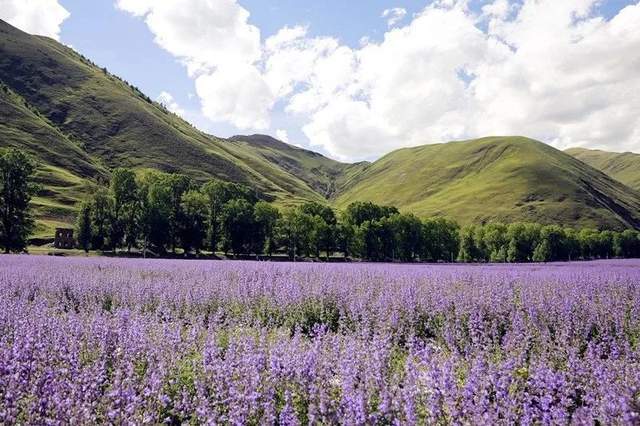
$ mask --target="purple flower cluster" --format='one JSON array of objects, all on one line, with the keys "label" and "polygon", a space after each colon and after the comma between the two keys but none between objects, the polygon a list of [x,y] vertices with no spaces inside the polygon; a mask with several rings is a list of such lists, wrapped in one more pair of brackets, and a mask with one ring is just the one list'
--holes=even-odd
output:
[{"label": "purple flower cluster", "polygon": [[620,261],[543,265],[446,265],[292,264],[245,262],[156,261],[5,256],[0,257],[0,424],[161,424],[544,424],[637,424],[640,420],[640,261]]}]

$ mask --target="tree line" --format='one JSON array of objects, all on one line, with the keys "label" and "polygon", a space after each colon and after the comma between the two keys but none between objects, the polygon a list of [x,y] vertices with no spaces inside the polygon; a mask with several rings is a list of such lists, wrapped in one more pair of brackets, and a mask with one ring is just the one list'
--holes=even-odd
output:
[{"label": "tree line", "polygon": [[[85,250],[113,251],[134,249],[160,256],[171,253],[199,254],[203,251],[240,255],[264,255],[283,254],[291,258],[328,258],[335,255],[371,261],[480,262],[538,262],[589,259],[640,257],[640,234],[634,230],[616,231],[572,228],[531,223],[493,223],[460,227],[456,222],[445,218],[420,219],[411,214],[400,213],[397,208],[356,201],[339,213],[324,204],[312,202],[281,209],[263,200],[248,187],[215,179],[200,185],[186,175],[148,171],[137,173],[124,167],[113,170],[109,184],[98,188],[80,207],[76,222],[76,236],[79,247]],[[7,252],[24,252],[35,224],[30,207],[31,198],[39,188],[31,182],[37,165],[19,149],[0,150],[0,250]]]},{"label": "tree line", "polygon": [[272,255],[280,252],[291,258],[328,258],[335,255],[372,261],[485,262],[539,262],[620,257],[640,257],[640,234],[632,229],[621,232],[605,230],[569,228],[531,223],[493,223],[460,227],[456,222],[445,218],[420,219],[412,214],[400,213],[396,207],[376,205],[370,202],[354,202],[339,214],[328,206],[317,202],[309,202],[282,210],[262,200],[248,187],[215,179],[200,185],[185,175],[146,172],[138,176],[131,170],[121,168],[113,171],[110,186],[98,190],[90,200],[82,204],[77,224],[78,243],[83,249],[112,250],[137,248],[160,255],[180,249],[184,253],[200,254],[203,250],[238,255]]}]

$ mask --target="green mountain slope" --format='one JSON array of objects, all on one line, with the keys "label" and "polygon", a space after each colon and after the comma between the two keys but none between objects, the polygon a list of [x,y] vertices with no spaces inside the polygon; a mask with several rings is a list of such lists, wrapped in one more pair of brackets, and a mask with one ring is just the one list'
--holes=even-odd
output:
[{"label": "green mountain slope", "polygon": [[299,178],[324,197],[329,198],[339,193],[352,176],[369,164],[365,162],[352,164],[342,163],[326,157],[318,153],[288,144],[266,135],[253,135],[249,136],[234,136],[228,140],[246,149],[257,153],[271,163]]},{"label": "green mountain slope", "polygon": [[586,149],[582,148],[573,148],[565,151],[566,153],[599,170],[619,181],[636,190],[640,191],[640,154],[630,152],[620,153]]},{"label": "green mountain slope", "polygon": [[479,222],[494,220],[528,220],[546,223],[560,223],[569,225],[619,227],[640,225],[640,194],[576,159],[543,143],[520,137],[495,137],[475,140],[432,145],[403,149],[388,154],[359,173],[348,187],[336,199],[337,206],[344,206],[355,200],[366,200],[393,205],[421,216],[443,215],[455,218],[462,223]]},{"label": "green mountain slope", "polygon": [[26,34],[0,20],[0,148],[10,146],[26,149],[40,162],[37,179],[43,188],[35,200],[39,223],[38,236],[50,236],[54,226],[71,223],[77,203],[93,190],[97,182],[108,178],[110,168],[121,166],[185,173],[201,181],[215,177],[249,185],[269,200],[285,206],[311,200],[343,207],[356,200],[367,200],[394,205],[422,216],[447,215],[464,223],[492,220],[533,220],[541,222],[609,227],[638,226],[640,222],[640,194],[576,159],[541,143],[523,138],[492,138],[398,150],[373,163],[344,164],[311,151],[295,147],[264,135],[238,136],[225,140],[203,133],[150,99],[134,87],[95,65],[69,48],[50,39]]},{"label": "green mountain slope", "polygon": [[25,100],[0,83],[0,136],[1,146],[19,148],[27,151],[41,163],[36,176],[36,181],[42,188],[33,202],[37,216],[41,219],[35,237],[51,235],[55,227],[73,220],[75,213],[75,205],[90,191],[93,181],[107,177],[107,171],[92,160],[77,142],[71,140],[48,122],[48,120],[29,107]]},{"label": "green mountain slope", "polygon": [[[250,148],[205,134],[151,100],[134,87],[94,65],[71,49],[47,38],[27,35],[0,20],[0,81],[24,101],[26,105],[55,130],[70,140],[82,142],[77,144],[86,158],[107,168],[126,166],[137,168],[153,168],[165,171],[180,171],[201,180],[216,177],[250,185],[269,199],[287,202],[324,199],[304,181],[253,152]],[[46,166],[51,165],[48,158],[40,158]],[[8,143],[2,140],[0,146]]]}]

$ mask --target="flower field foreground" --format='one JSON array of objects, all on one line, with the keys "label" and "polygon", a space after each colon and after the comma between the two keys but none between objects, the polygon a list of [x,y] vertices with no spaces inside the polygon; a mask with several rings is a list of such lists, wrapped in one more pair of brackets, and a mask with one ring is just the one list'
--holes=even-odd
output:
[{"label": "flower field foreground", "polygon": [[441,265],[295,264],[240,262],[158,261],[0,256],[0,424],[174,423],[209,424],[514,424],[632,424],[640,422],[640,261],[621,261],[544,265]]}]

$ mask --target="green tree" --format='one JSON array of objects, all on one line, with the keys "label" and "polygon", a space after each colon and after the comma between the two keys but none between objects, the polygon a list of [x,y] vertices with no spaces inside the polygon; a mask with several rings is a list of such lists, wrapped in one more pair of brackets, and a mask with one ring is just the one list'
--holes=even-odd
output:
[{"label": "green tree", "polygon": [[453,262],[458,255],[460,248],[460,226],[454,221],[443,218],[426,219],[423,224],[423,252],[421,256],[424,260]]},{"label": "green tree", "polygon": [[91,247],[95,250],[104,250],[109,235],[110,225],[112,220],[113,204],[113,200],[105,188],[99,188],[94,195],[91,204],[92,241]]},{"label": "green tree", "polygon": [[184,252],[188,254],[191,250],[195,250],[196,254],[200,254],[206,235],[206,231],[207,213],[208,209],[207,204],[207,197],[198,191],[194,190],[189,190],[182,196],[181,209],[183,213],[183,217],[181,231],[181,240]]},{"label": "green tree", "polygon": [[311,246],[315,252],[315,257],[320,257],[320,254],[323,250],[328,258],[336,247],[337,219],[334,211],[328,206],[315,202],[308,202],[299,207],[300,212],[313,218],[313,224],[312,231],[309,237]]},{"label": "green tree", "polygon": [[579,241],[578,234],[574,229],[570,228],[563,228],[564,237],[565,253],[563,257],[570,261],[578,259],[580,255],[580,245]]},{"label": "green tree", "polygon": [[605,230],[600,232],[598,240],[598,255],[600,258],[607,259],[611,258],[615,256],[614,241],[614,237],[615,233],[609,230]]},{"label": "green tree", "polygon": [[358,251],[356,245],[356,231],[354,226],[346,222],[342,221],[337,224],[336,229],[336,249],[342,252],[345,258],[347,258]]},{"label": "green tree", "polygon": [[509,241],[507,252],[507,262],[527,262],[532,260],[535,248],[539,242],[541,225],[529,223],[513,223],[508,226],[507,233],[507,237]]},{"label": "green tree", "polygon": [[581,255],[583,259],[592,259],[597,257],[599,251],[600,235],[599,231],[595,229],[588,228],[584,228],[579,231],[578,236],[578,240],[580,245]]},{"label": "green tree", "polygon": [[77,240],[79,247],[88,253],[91,247],[91,243],[93,239],[92,230],[92,203],[86,201],[81,204],[79,213],[76,220],[76,226]]},{"label": "green tree", "polygon": [[632,230],[626,230],[622,232],[614,235],[614,248],[617,256],[624,258],[636,258],[640,257],[640,233]]},{"label": "green tree", "polygon": [[484,244],[487,254],[488,260],[492,262],[506,262],[507,258],[507,246],[508,242],[507,237],[507,226],[502,223],[490,223],[485,226],[483,237],[484,239]]},{"label": "green tree", "polygon": [[380,206],[370,202],[355,202],[346,207],[344,214],[344,221],[356,227],[363,225],[362,224],[367,221],[371,222],[400,213],[397,208],[390,206]]},{"label": "green tree", "polygon": [[311,251],[311,235],[313,231],[314,222],[313,217],[303,212],[298,208],[285,210],[278,224],[278,232],[283,245],[286,249],[289,256],[292,261],[297,256],[308,255]]},{"label": "green tree", "polygon": [[565,231],[560,227],[556,225],[549,225],[541,228],[539,241],[534,250],[532,260],[536,262],[548,262],[552,261],[565,260],[569,259],[570,248],[567,240]]},{"label": "green tree", "polygon": [[422,251],[423,241],[423,224],[417,217],[411,214],[398,214],[390,218],[393,228],[395,243],[397,247],[397,257],[404,262],[409,262],[414,260],[419,256]]},{"label": "green tree", "polygon": [[458,260],[462,262],[473,262],[478,261],[481,257],[480,251],[476,245],[476,225],[465,225],[460,231],[460,242],[459,249]]},{"label": "green tree", "polygon": [[147,250],[152,249],[161,254],[165,254],[167,245],[170,241],[170,235],[167,231],[170,227],[172,195],[167,175],[155,172],[143,177],[139,183],[140,215],[139,219],[140,223],[140,231],[142,242],[143,253],[146,257]]},{"label": "green tree", "polygon": [[122,246],[123,238],[129,251],[135,243],[137,236],[138,191],[135,174],[132,170],[121,168],[117,168],[112,173],[110,188],[110,193],[113,200],[113,211],[111,223],[110,238],[111,243],[114,250]]},{"label": "green tree", "polygon": [[31,196],[35,194],[37,188],[31,181],[36,168],[35,164],[27,154],[15,149],[10,149],[0,156],[0,247],[7,253],[24,251],[27,246],[29,236],[33,230],[35,224],[30,211]]},{"label": "green tree", "polygon": [[485,233],[485,225],[476,225],[474,229],[473,235],[474,245],[476,249],[476,260],[480,262],[486,262],[490,260],[490,252],[486,244]]},{"label": "green tree", "polygon": [[250,246],[252,236],[254,228],[254,216],[253,205],[245,199],[231,199],[223,207],[221,218],[222,239],[225,252],[228,252],[230,248],[235,255],[247,253]]},{"label": "green tree", "polygon": [[165,183],[169,190],[170,204],[168,220],[168,232],[169,244],[174,255],[180,242],[180,235],[184,220],[182,206],[182,198],[185,193],[193,188],[193,184],[190,177],[180,174],[170,174],[165,177]]},{"label": "green tree", "polygon": [[232,200],[237,200],[241,199],[253,205],[257,202],[257,199],[250,189],[245,186],[216,179],[212,179],[203,185],[202,192],[208,197],[208,215],[209,237],[209,245],[214,252],[217,248],[222,239],[222,222],[223,210],[226,204]]},{"label": "green tree", "polygon": [[256,228],[255,234],[257,253],[262,252],[266,253],[270,258],[277,247],[276,238],[276,227],[281,215],[278,209],[272,205],[263,201],[259,201],[254,207],[254,220]]}]

